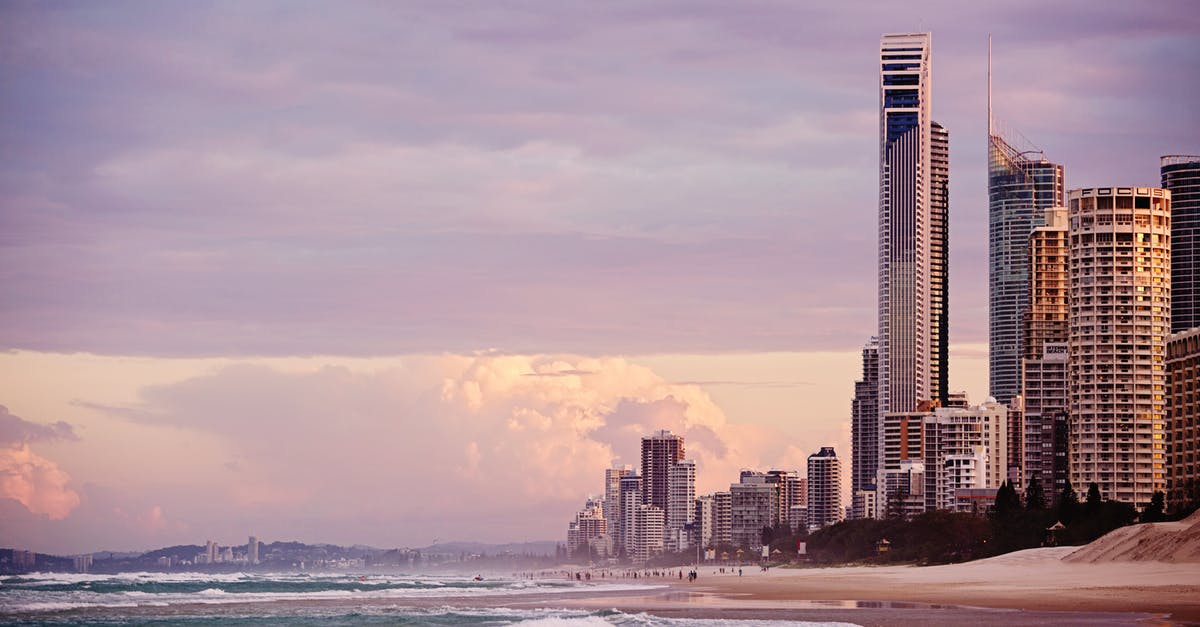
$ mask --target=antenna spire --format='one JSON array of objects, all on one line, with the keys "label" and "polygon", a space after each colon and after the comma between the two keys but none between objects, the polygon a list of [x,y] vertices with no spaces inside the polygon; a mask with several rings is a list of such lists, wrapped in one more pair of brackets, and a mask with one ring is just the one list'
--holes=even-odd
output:
[{"label": "antenna spire", "polygon": [[987,103],[988,129],[989,139],[993,134],[992,98],[992,37],[989,32],[988,39],[987,74]]}]

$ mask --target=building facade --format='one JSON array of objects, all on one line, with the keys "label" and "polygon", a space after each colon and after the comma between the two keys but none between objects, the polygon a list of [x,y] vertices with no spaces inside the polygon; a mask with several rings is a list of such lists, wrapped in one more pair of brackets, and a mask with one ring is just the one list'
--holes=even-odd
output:
[{"label": "building facade", "polygon": [[668,476],[668,507],[666,511],[666,548],[670,551],[678,551],[689,547],[689,529],[694,521],[695,507],[695,461],[683,459],[669,469]]},{"label": "building facade", "polygon": [[833,447],[822,447],[819,452],[810,455],[807,460],[808,498],[807,510],[809,531],[814,530],[839,522],[845,514],[841,497],[841,475],[840,462]]},{"label": "building facade", "polygon": [[1169,506],[1173,510],[1190,503],[1200,502],[1200,327],[1170,335],[1168,339],[1166,368],[1167,374],[1168,411],[1166,443],[1167,463],[1167,487],[1166,494]]},{"label": "building facade", "polygon": [[606,520],[609,534],[613,536],[615,545],[619,550],[621,543],[620,539],[621,519],[621,478],[633,475],[633,470],[627,466],[614,466],[605,470],[604,516]]},{"label": "building facade", "polygon": [[661,429],[650,436],[643,437],[641,441],[641,474],[643,485],[643,495],[642,502],[656,507],[665,512],[669,506],[669,474],[671,467],[684,458],[684,441],[683,437]]},{"label": "building facade", "polygon": [[621,477],[620,482],[620,522],[618,527],[614,532],[617,553],[627,555],[631,553],[635,538],[635,519],[638,505],[641,504],[643,491],[641,477],[635,473]]},{"label": "building facade", "polygon": [[1142,506],[1148,505],[1154,492],[1165,489],[1164,444],[1166,409],[1166,338],[1169,332],[1171,297],[1171,192],[1156,188],[1108,187],[1071,190],[1069,195],[1070,281],[1069,359],[1071,442],[1071,481],[1076,490],[1086,490],[1091,483],[1097,484],[1103,497]]},{"label": "building facade", "polygon": [[664,549],[664,526],[665,518],[663,509],[647,504],[639,504],[634,508],[633,523],[633,540],[631,548],[628,553],[633,563],[638,564],[643,564],[652,558],[663,553]]},{"label": "building facade", "polygon": [[732,535],[732,494],[728,491],[713,493],[713,544],[719,546],[728,546],[733,544]]},{"label": "building facade", "polygon": [[1019,132],[1003,130],[994,118],[992,110],[991,61],[991,41],[989,36],[987,76],[989,235],[989,395],[1001,403],[1007,405],[1013,396],[1020,394],[1022,385],[1024,316],[1029,304],[1029,271],[1027,247],[1031,231],[1042,223],[1045,209],[1065,205],[1064,167],[1047,160],[1042,152],[1026,140]]},{"label": "building facade", "polygon": [[987,402],[973,408],[938,408],[924,420],[924,470],[926,510],[939,509],[954,510],[956,501],[954,492],[959,489],[998,488],[1007,478],[1008,463],[1007,406],[993,402]]},{"label": "building facade", "polygon": [[1161,157],[1160,169],[1163,187],[1171,192],[1171,333],[1181,332],[1200,326],[1200,155],[1172,155]]},{"label": "building facade", "polygon": [[751,476],[743,475],[742,482],[730,485],[731,541],[734,547],[744,547],[753,550],[762,546],[762,532],[764,528],[773,527],[777,521],[778,503],[778,490],[776,485],[767,481],[765,475],[757,473]]},{"label": "building facade", "polygon": [[879,465],[879,429],[880,415],[878,402],[879,382],[879,349],[878,338],[872,336],[862,350],[862,380],[855,382],[855,390],[851,410],[852,452],[851,485],[854,492],[862,490],[874,490],[876,473]]},{"label": "building facade", "polygon": [[1035,228],[1029,239],[1028,251],[1029,285],[1028,306],[1024,314],[1022,395],[1024,400],[1024,428],[1016,435],[1021,438],[1020,456],[1025,488],[1035,478],[1048,498],[1056,498],[1066,486],[1068,478],[1068,425],[1069,389],[1067,375],[1069,324],[1069,251],[1067,210],[1064,206],[1046,209],[1044,225]]},{"label": "building facade", "polygon": [[[933,215],[948,208],[948,150],[946,129],[935,125],[931,117],[931,36],[927,33],[883,35],[880,50],[880,144],[878,304],[879,413],[914,410],[920,401],[935,398],[948,364],[942,359],[941,343],[949,341],[933,325],[945,321],[946,285],[937,283],[948,275],[948,247],[942,237],[948,233],[948,214]],[[937,171],[935,180],[934,143],[939,142]],[[935,237],[935,222],[939,230]]]}]

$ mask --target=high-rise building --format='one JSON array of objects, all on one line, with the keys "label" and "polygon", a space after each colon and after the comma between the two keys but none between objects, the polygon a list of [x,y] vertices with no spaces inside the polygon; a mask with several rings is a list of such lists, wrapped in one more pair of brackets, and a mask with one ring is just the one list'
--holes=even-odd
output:
[{"label": "high-rise building", "polygon": [[615,544],[620,547],[619,531],[621,527],[621,478],[633,475],[633,470],[627,466],[614,466],[605,470],[604,516],[606,520],[609,533],[614,536]]},{"label": "high-rise building", "polygon": [[205,563],[213,564],[217,562],[219,558],[219,546],[215,541],[209,540],[206,542]]},{"label": "high-rise building", "polygon": [[666,430],[659,430],[652,435],[643,437],[641,441],[641,474],[643,485],[643,493],[642,502],[657,507],[665,513],[669,506],[669,474],[671,467],[683,459],[685,454],[683,437]]},{"label": "high-rise building", "polygon": [[620,518],[619,525],[614,534],[618,551],[628,555],[632,550],[634,542],[635,518],[638,504],[641,504],[643,491],[641,477],[635,474],[631,474],[620,477]]},{"label": "high-rise building", "polygon": [[948,365],[945,358],[948,266],[948,134],[931,119],[930,37],[928,33],[883,35],[880,52],[880,149],[878,304],[879,413],[914,410],[920,401],[943,397]]},{"label": "high-rise building", "polygon": [[651,505],[639,504],[634,508],[633,525],[634,532],[632,545],[629,554],[633,562],[637,564],[643,564],[651,558],[662,553],[664,548],[663,542],[664,532],[664,513],[662,509]]},{"label": "high-rise building", "polygon": [[727,546],[732,545],[732,494],[728,491],[714,493],[713,507],[714,511],[713,544],[720,546]]},{"label": "high-rise building", "polygon": [[730,488],[731,516],[731,538],[733,546],[754,549],[762,546],[762,532],[764,528],[774,527],[777,522],[779,493],[777,483],[771,480],[763,473],[743,472],[739,483],[731,484]]},{"label": "high-rise building", "polygon": [[822,447],[819,452],[812,454],[807,459],[808,501],[808,528],[814,530],[839,522],[844,514],[841,496],[841,479],[840,464],[833,447]]},{"label": "high-rise building", "polygon": [[1005,132],[993,118],[991,107],[991,64],[989,39],[988,89],[989,293],[989,394],[1000,403],[1007,404],[1014,395],[1020,394],[1021,383],[1023,318],[1028,305],[1029,279],[1027,248],[1032,230],[1041,224],[1047,208],[1064,205],[1063,167],[1047,160],[1043,153],[1016,132]]},{"label": "high-rise building", "polygon": [[1071,190],[1069,194],[1070,287],[1069,358],[1071,442],[1070,452],[1071,482],[1077,490],[1084,490],[1096,482],[1103,497],[1142,506],[1149,504],[1154,492],[1165,489],[1164,446],[1166,407],[1166,350],[1171,300],[1171,192],[1157,188],[1109,187]]},{"label": "high-rise building", "polygon": [[570,556],[588,555],[592,546],[592,540],[608,533],[607,522],[604,516],[603,503],[601,499],[589,497],[583,507],[569,524],[567,534],[567,549]]},{"label": "high-rise building", "polygon": [[696,527],[695,537],[700,547],[708,548],[714,546],[715,516],[715,494],[700,495],[696,500],[694,520]]},{"label": "high-rise building", "polygon": [[968,489],[998,489],[1007,478],[1008,464],[1007,406],[998,403],[986,402],[974,408],[938,408],[923,420],[924,440],[923,451],[924,457],[925,509],[955,509],[957,491]]},{"label": "high-rise building", "polygon": [[688,537],[688,529],[694,521],[695,505],[695,464],[693,460],[682,459],[668,470],[668,504],[665,521],[667,538],[667,549],[673,551],[683,550],[689,546]]},{"label": "high-rise building", "polygon": [[1200,155],[1172,155],[1161,157],[1161,171],[1162,187],[1171,191],[1171,333],[1177,333],[1200,326]]},{"label": "high-rise building", "polygon": [[929,345],[931,380],[929,398],[946,404],[949,394],[949,249],[949,132],[939,123],[931,121],[930,192],[930,300]]},{"label": "high-rise building", "polygon": [[786,470],[774,469],[767,472],[768,482],[774,482],[777,486],[778,496],[777,500],[776,525],[789,525],[790,517],[792,508],[807,505],[807,479],[796,470]]},{"label": "high-rise building", "polygon": [[247,553],[247,559],[250,564],[259,564],[259,542],[256,536],[248,536]]},{"label": "high-rise building", "polygon": [[1168,339],[1166,368],[1168,400],[1167,445],[1167,501],[1172,511],[1190,502],[1200,502],[1200,327],[1170,335]]},{"label": "high-rise building", "polygon": [[862,379],[855,383],[855,393],[852,403],[852,473],[851,482],[853,491],[874,490],[875,477],[879,462],[879,426],[880,416],[878,404],[879,380],[879,352],[878,338],[872,336],[862,350]]},{"label": "high-rise building", "polygon": [[1069,323],[1069,252],[1067,210],[1064,206],[1046,209],[1044,225],[1035,227],[1029,239],[1028,250],[1029,286],[1028,305],[1024,314],[1022,394],[1024,405],[1024,427],[1016,436],[1022,438],[1020,447],[1009,451],[1015,458],[1020,452],[1024,488],[1035,478],[1045,494],[1053,500],[1065,489],[1068,477],[1068,424],[1069,390],[1067,374]]},{"label": "high-rise building", "polygon": [[[886,414],[883,421],[882,460],[876,479],[877,493],[875,500],[876,510],[869,517],[885,517],[905,514],[910,508],[904,508],[901,503],[924,493],[922,486],[910,486],[914,463],[921,464],[924,458],[924,420],[932,411],[932,403],[925,403],[915,412],[895,412]],[[923,468],[916,471],[923,474]]]}]

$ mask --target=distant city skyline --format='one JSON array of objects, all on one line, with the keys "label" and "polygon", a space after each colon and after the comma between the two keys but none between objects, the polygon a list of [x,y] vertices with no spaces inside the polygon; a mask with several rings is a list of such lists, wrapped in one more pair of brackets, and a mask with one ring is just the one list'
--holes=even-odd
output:
[{"label": "distant city skyline", "polygon": [[[436,538],[499,541],[554,538],[613,463],[638,465],[638,437],[666,428],[685,437],[699,495],[727,487],[742,468],[805,468],[808,455],[829,446],[851,460],[850,406],[866,340],[877,331],[879,35],[893,31],[934,33],[936,119],[951,131],[949,391],[965,390],[974,404],[988,395],[988,218],[985,99],[986,41],[994,34],[996,110],[1066,168],[1066,189],[1123,183],[1158,187],[1161,155],[1195,154],[1200,122],[1192,110],[1200,85],[1178,77],[1200,75],[1200,20],[1190,3],[1011,2],[966,8],[949,3],[807,7],[781,2],[744,7],[711,2],[617,6],[535,2],[518,6],[350,5],[322,13],[286,3],[164,6],[116,2],[99,5],[7,4],[0,8],[5,88],[0,94],[0,268],[0,473],[0,546],[64,554],[246,539],[247,528],[266,539],[424,547]],[[841,474],[842,504],[851,504],[847,468]]]}]

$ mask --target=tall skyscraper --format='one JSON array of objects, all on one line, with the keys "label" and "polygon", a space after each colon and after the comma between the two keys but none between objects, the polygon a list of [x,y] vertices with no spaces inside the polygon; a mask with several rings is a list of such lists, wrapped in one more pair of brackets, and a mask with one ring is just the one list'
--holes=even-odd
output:
[{"label": "tall skyscraper", "polygon": [[1165,489],[1164,450],[1166,377],[1164,368],[1171,302],[1170,245],[1171,192],[1156,188],[1108,187],[1071,190],[1069,196],[1070,282],[1069,363],[1071,439],[1070,461],[1072,485],[1079,491],[1096,482],[1103,497],[1143,506],[1149,503],[1154,492]]},{"label": "tall skyscraper", "polygon": [[822,447],[820,451],[809,456],[807,460],[808,502],[808,528],[813,530],[839,522],[845,516],[841,498],[841,479],[840,464],[833,447]]},{"label": "tall skyscraper", "polygon": [[661,430],[642,438],[642,502],[657,507],[666,513],[670,494],[668,482],[672,467],[683,458],[683,436],[673,434],[669,431]]},{"label": "tall skyscraper", "polygon": [[631,474],[620,477],[620,520],[619,525],[615,532],[618,546],[618,552],[627,555],[632,551],[635,543],[635,520],[638,506],[642,503],[643,494],[641,477],[635,474]]},{"label": "tall skyscraper", "polygon": [[1161,157],[1161,170],[1162,186],[1171,192],[1171,332],[1176,333],[1200,327],[1200,155],[1172,155]]},{"label": "tall skyscraper", "polygon": [[1001,403],[1006,405],[1014,395],[1020,394],[1021,382],[1023,315],[1028,306],[1028,263],[1026,250],[1032,229],[1042,224],[1045,208],[1064,205],[1063,167],[1047,160],[1041,152],[1018,133],[1001,131],[992,114],[991,99],[991,57],[989,40],[988,80],[988,171],[989,215],[989,394]]},{"label": "tall skyscraper", "polygon": [[855,393],[852,403],[852,494],[864,490],[874,490],[876,473],[879,463],[879,448],[880,436],[879,431],[880,415],[878,405],[879,379],[878,338],[872,337],[862,350],[862,380],[855,383]]},{"label": "tall skyscraper", "polygon": [[1069,252],[1067,210],[1064,206],[1046,210],[1044,225],[1034,228],[1028,244],[1029,289],[1028,306],[1024,314],[1023,351],[1023,373],[1024,425],[1020,447],[1009,451],[1014,457],[1019,449],[1022,453],[1023,484],[1026,488],[1034,477],[1047,496],[1057,497],[1065,487],[1068,476],[1068,425],[1069,389],[1067,375],[1069,320]]},{"label": "tall skyscraper", "polygon": [[256,536],[248,536],[247,553],[247,559],[250,564],[259,564],[259,542]]},{"label": "tall skyscraper", "polygon": [[604,516],[607,522],[608,533],[616,538],[616,545],[620,546],[619,530],[621,526],[621,478],[633,475],[633,470],[627,466],[616,466],[605,469],[605,477]]},{"label": "tall skyscraper", "polygon": [[931,125],[930,214],[931,235],[930,254],[930,355],[931,387],[929,397],[945,405],[949,396],[949,183],[949,131],[934,120]]},{"label": "tall skyscraper", "polygon": [[682,459],[668,470],[668,506],[665,512],[665,520],[668,549],[677,551],[686,548],[689,544],[687,528],[694,521],[695,507],[695,464],[693,460]]},{"label": "tall skyscraper", "polygon": [[[948,269],[944,236],[947,231],[946,197],[948,177],[944,129],[931,120],[930,37],[929,33],[883,35],[881,40],[880,61],[880,173],[878,295],[879,413],[914,410],[920,401],[934,398],[948,365],[941,357],[940,343],[949,340],[932,326],[944,322],[946,299],[944,278]],[[939,143],[939,163],[934,162],[933,147]]]}]

